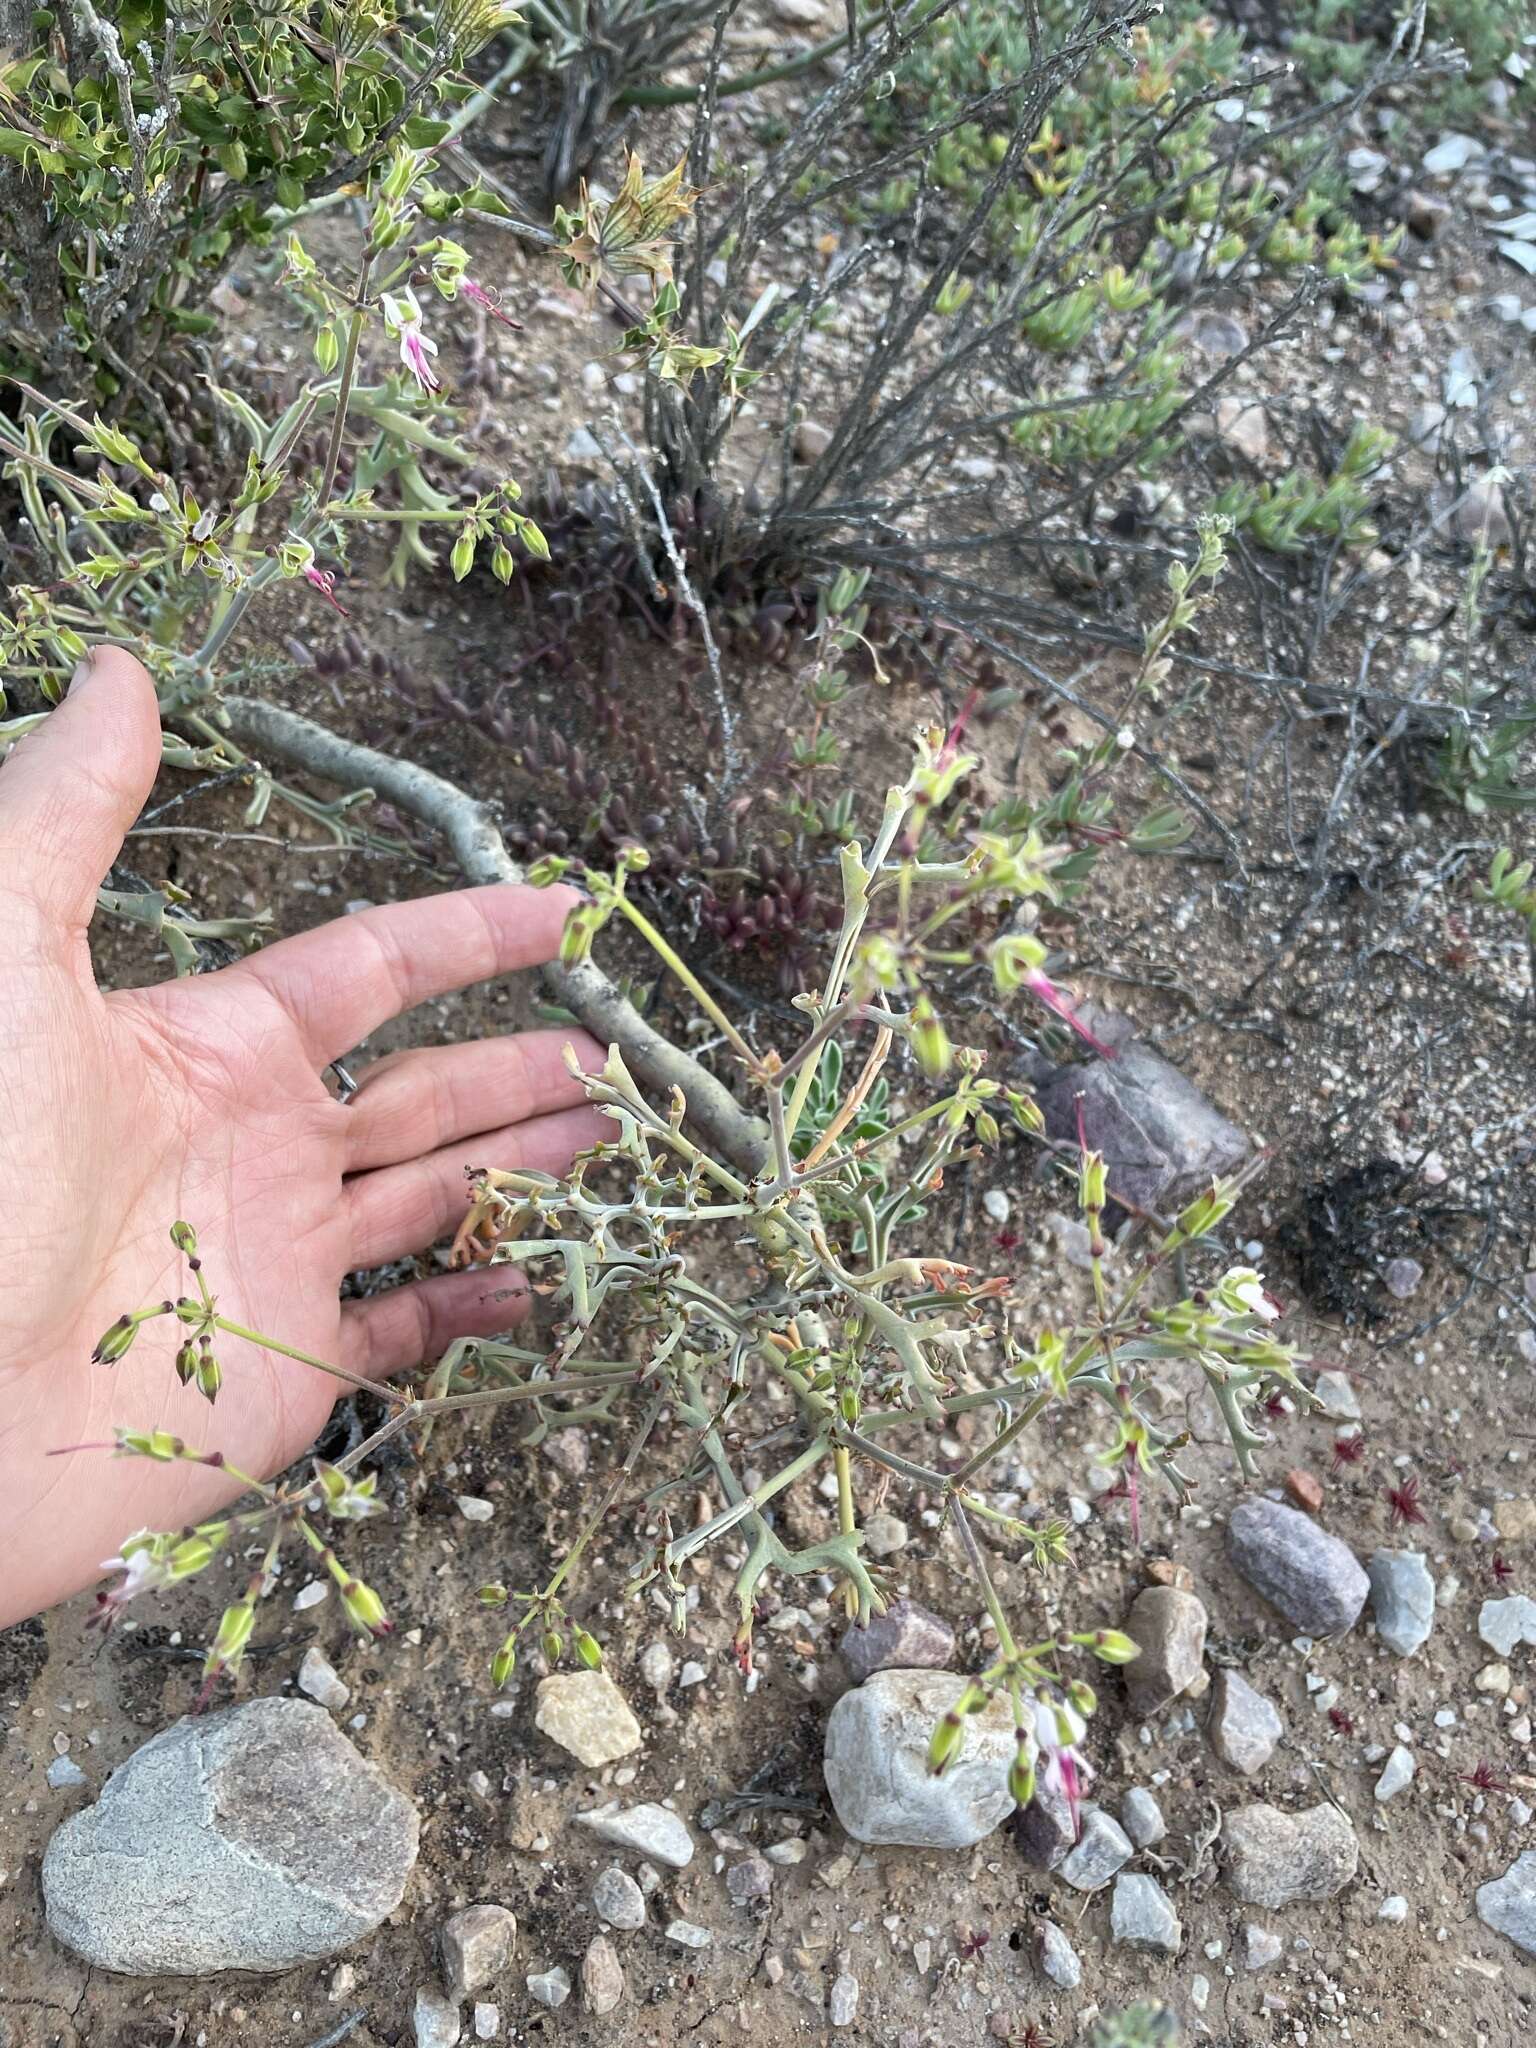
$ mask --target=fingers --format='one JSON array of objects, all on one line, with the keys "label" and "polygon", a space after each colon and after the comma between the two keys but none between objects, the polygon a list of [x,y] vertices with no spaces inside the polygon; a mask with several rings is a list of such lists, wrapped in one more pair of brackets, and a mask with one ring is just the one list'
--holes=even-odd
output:
[{"label": "fingers", "polygon": [[541,964],[554,957],[575,892],[562,886],[544,890],[499,883],[366,910],[282,942],[225,970],[226,976],[249,977],[267,989],[288,1011],[317,1067],[341,1056],[389,1019],[429,999],[508,972]]},{"label": "fingers", "polygon": [[575,1154],[605,1136],[612,1126],[594,1109],[586,1106],[537,1117],[495,1131],[471,1136],[415,1160],[365,1173],[343,1184],[343,1200],[347,1206],[348,1268],[367,1268],[420,1250],[457,1228],[469,1202],[465,1166],[526,1167],[553,1174],[564,1173]]},{"label": "fingers", "polygon": [[509,1265],[438,1276],[362,1301],[342,1305],[342,1362],[354,1373],[381,1379],[438,1358],[457,1337],[501,1335],[523,1319],[529,1309],[526,1282],[518,1268]]},{"label": "fingers", "polygon": [[564,1048],[573,1047],[584,1068],[595,1071],[604,1063],[602,1049],[583,1032],[565,1029],[537,1031],[454,1046],[407,1051],[383,1058],[366,1073],[347,1113],[348,1170],[354,1173],[415,1159],[494,1125],[512,1126],[535,1116],[580,1106],[586,1099],[581,1083],[564,1064]]},{"label": "fingers", "polygon": [[154,688],[143,666],[123,649],[102,645],[81,668],[66,697],[0,766],[0,866],[9,884],[53,926],[73,935],[85,930],[94,911],[96,893],[153,786],[160,759],[160,721]]}]

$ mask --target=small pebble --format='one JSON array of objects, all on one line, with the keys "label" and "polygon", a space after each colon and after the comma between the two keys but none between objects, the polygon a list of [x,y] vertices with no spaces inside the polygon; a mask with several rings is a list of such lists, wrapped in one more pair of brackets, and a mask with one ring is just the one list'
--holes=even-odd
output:
[{"label": "small pebble", "polygon": [[851,2025],[857,2012],[860,1988],[857,1978],[847,1971],[843,1971],[835,1978],[830,1994],[828,2008],[829,2021],[833,2028],[843,2028]]},{"label": "small pebble", "polygon": [[1376,1919],[1395,1924],[1406,1920],[1409,1908],[1407,1899],[1403,1896],[1394,1894],[1387,1897],[1377,1911]]},{"label": "small pebble", "polygon": [[599,1918],[609,1925],[623,1930],[632,1931],[642,1927],[647,1919],[645,1899],[638,1883],[616,1864],[601,1872],[592,1885],[591,1903]]},{"label": "small pebble", "polygon": [[694,1949],[701,1949],[710,1945],[712,1938],[710,1930],[684,1919],[676,1919],[669,1923],[665,1930],[665,1938],[681,1946]]},{"label": "small pebble", "polygon": [[483,1498],[465,1495],[456,1497],[456,1504],[462,1517],[473,1523],[487,1523],[493,1518],[495,1511],[494,1504]]},{"label": "small pebble", "polygon": [[529,1974],[526,1979],[526,1986],[530,1996],[538,2003],[554,2011],[565,2004],[571,1994],[571,1978],[564,1967],[557,1965],[545,1972]]},{"label": "small pebble", "polygon": [[473,2009],[473,2026],[476,2039],[486,2041],[497,2039],[500,2029],[500,2010],[496,2004],[487,2002],[476,2002]]},{"label": "small pebble", "polygon": [[297,1683],[301,1691],[326,1709],[339,1710],[346,1706],[351,1696],[351,1691],[319,1649],[311,1645],[302,1659],[297,1676]]},{"label": "small pebble", "polygon": [[460,2017],[457,2005],[445,1998],[435,1988],[423,1987],[417,1991],[413,2011],[414,2037],[417,2048],[455,2048],[461,2037]]}]

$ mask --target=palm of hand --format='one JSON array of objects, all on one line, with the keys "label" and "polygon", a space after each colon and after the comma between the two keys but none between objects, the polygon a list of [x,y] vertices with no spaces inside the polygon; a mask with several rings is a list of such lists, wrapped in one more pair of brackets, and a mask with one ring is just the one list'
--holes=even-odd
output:
[{"label": "palm of hand", "polygon": [[[391,1015],[429,996],[550,955],[569,899],[563,892],[469,891],[370,913],[284,943],[216,975],[103,997],[94,987],[83,933],[98,882],[149,787],[158,755],[158,722],[147,680],[128,658],[104,649],[92,673],[0,774],[0,846],[14,885],[0,912],[0,947],[9,965],[0,1004],[0,1427],[0,1547],[8,1562],[0,1625],[87,1582],[132,1529],[196,1520],[231,1493],[221,1473],[106,1455],[114,1427],[164,1428],[263,1477],[297,1457],[318,1433],[340,1388],[333,1377],[228,1335],[218,1342],[225,1383],[213,1408],[172,1370],[182,1331],[172,1317],[147,1322],[116,1366],[91,1366],[90,1349],[120,1313],[189,1291],[168,1227],[184,1217],[197,1231],[205,1276],[226,1318],[368,1378],[434,1357],[455,1336],[505,1330],[521,1308],[514,1273],[446,1275],[358,1303],[339,1301],[343,1274],[416,1251],[450,1229],[463,1204],[465,1162],[527,1163],[559,1172],[599,1131],[560,1055],[571,1038],[589,1062],[597,1048],[566,1031],[402,1054],[378,1062],[345,1108],[324,1087],[322,1069]],[[62,788],[58,777],[94,735],[104,743],[96,775]]]}]

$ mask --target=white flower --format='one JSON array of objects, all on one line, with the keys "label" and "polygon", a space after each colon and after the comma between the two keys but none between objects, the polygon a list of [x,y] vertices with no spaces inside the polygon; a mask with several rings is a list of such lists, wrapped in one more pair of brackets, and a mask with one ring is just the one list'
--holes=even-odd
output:
[{"label": "white flower", "polygon": [[440,381],[429,359],[438,353],[437,344],[424,332],[422,311],[413,291],[407,287],[398,295],[387,293],[383,296],[382,307],[387,332],[398,341],[401,361],[425,392],[434,392],[440,388]]},{"label": "white flower", "polygon": [[1281,1313],[1279,1305],[1266,1293],[1260,1275],[1252,1269],[1240,1268],[1228,1272],[1222,1284],[1223,1294],[1237,1310],[1252,1314],[1265,1321],[1277,1321]]}]

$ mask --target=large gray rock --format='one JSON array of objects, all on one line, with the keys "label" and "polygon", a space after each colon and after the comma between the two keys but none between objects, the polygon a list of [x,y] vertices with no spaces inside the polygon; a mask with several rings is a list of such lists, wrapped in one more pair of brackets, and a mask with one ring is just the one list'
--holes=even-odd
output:
[{"label": "large gray rock", "polygon": [[130,1974],[199,1976],[225,1970],[276,1972],[324,1958],[370,1933],[398,1905],[417,1854],[418,1820],[412,1804],[340,1733],[324,1709],[300,1700],[267,1698],[178,1723],[143,1746],[109,1779],[98,1801],[60,1826],[47,1847],[42,1873],[48,1923],[56,1937],[95,1966]]},{"label": "large gray rock", "polygon": [[1325,1803],[1293,1814],[1262,1803],[1227,1814],[1222,1830],[1221,1853],[1227,1886],[1240,1901],[1268,1909],[1331,1899],[1355,1874],[1360,1850],[1352,1824],[1336,1808]]},{"label": "large gray rock", "polygon": [[1209,1185],[1213,1177],[1233,1173],[1249,1155],[1249,1140],[1175,1067],[1135,1037],[1132,1021],[1091,1003],[1078,1005],[1077,1015],[1116,1056],[1039,1069],[1031,1075],[1049,1138],[1077,1144],[1079,1099],[1088,1146],[1105,1154],[1110,1188],[1144,1209],[1173,1209]]},{"label": "large gray rock", "polygon": [[1508,1938],[1529,1955],[1536,1956],[1536,1851],[1528,1850],[1521,1854],[1502,1877],[1480,1886],[1476,1894],[1476,1912],[1485,1925]]},{"label": "large gray rock", "polygon": [[1223,1668],[1218,1672],[1212,1688],[1212,1706],[1207,1728],[1213,1750],[1224,1763],[1242,1775],[1253,1775],[1267,1764],[1285,1729],[1276,1707],[1233,1669]]},{"label": "large gray rock", "polygon": [[1132,1605],[1123,1627],[1141,1652],[1124,1670],[1131,1709],[1142,1718],[1161,1712],[1201,1676],[1207,1627],[1207,1611],[1194,1593],[1156,1584],[1142,1591]]},{"label": "large gray rock", "polygon": [[946,1621],[911,1600],[901,1599],[863,1625],[855,1623],[846,1630],[840,1642],[841,1653],[856,1682],[861,1682],[877,1671],[887,1669],[943,1668],[951,1662],[955,1645],[955,1631]]},{"label": "large gray rock", "polygon": [[1265,1497],[1243,1501],[1231,1513],[1228,1524],[1228,1551],[1239,1573],[1295,1627],[1310,1636],[1323,1637],[1343,1633],[1355,1625],[1371,1584],[1351,1550],[1303,1513]]},{"label": "large gray rock", "polygon": [[1368,1569],[1371,1588],[1372,1614],[1379,1637],[1398,1657],[1409,1657],[1424,1645],[1434,1628],[1436,1586],[1422,1552],[1381,1549],[1372,1556]]},{"label": "large gray rock", "polygon": [[1001,1696],[967,1720],[962,1747],[941,1775],[928,1769],[928,1748],[936,1725],[966,1690],[967,1680],[942,1671],[880,1671],[836,1701],[827,1723],[824,1760],[825,1778],[838,1819],[848,1836],[865,1843],[935,1848],[967,1848],[991,1833],[1015,1807],[1007,1779],[1016,1746],[1009,1700]]}]

